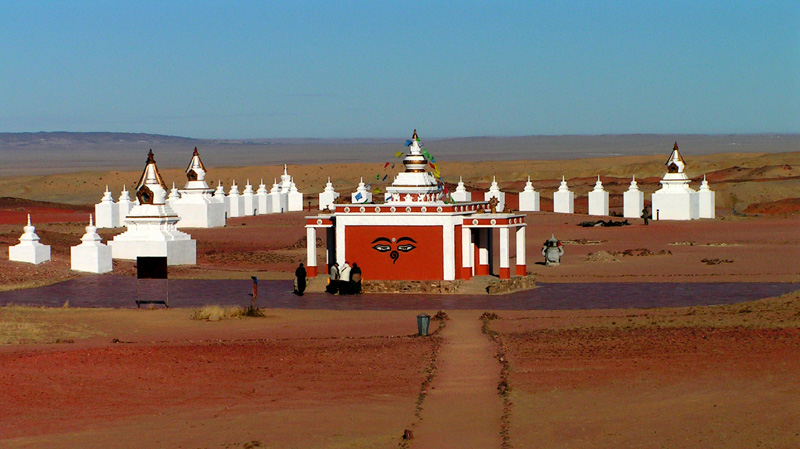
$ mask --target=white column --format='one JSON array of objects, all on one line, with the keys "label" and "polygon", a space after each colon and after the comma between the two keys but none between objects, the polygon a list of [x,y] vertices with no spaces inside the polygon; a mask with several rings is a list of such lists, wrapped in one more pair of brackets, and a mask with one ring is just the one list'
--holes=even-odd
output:
[{"label": "white column", "polygon": [[516,229],[516,275],[523,276],[526,274],[526,249],[525,245],[526,243],[525,235],[526,235],[524,226],[521,226]]},{"label": "white column", "polygon": [[307,271],[309,277],[316,277],[317,262],[316,241],[316,227],[307,227]]},{"label": "white column", "polygon": [[462,261],[461,278],[468,279],[472,276],[472,262],[474,258],[472,240],[472,229],[462,226]]},{"label": "white column", "polygon": [[500,278],[510,278],[510,270],[509,229],[508,227],[502,227],[499,229],[500,233],[499,251],[500,249]]}]

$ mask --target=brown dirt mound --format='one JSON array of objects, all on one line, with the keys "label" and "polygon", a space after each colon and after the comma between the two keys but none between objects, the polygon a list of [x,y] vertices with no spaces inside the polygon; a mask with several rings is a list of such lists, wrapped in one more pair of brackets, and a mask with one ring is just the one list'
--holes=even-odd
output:
[{"label": "brown dirt mound", "polygon": [[800,213],[800,198],[787,198],[780,200],[771,202],[757,203],[752,204],[747,207],[744,212],[745,214],[783,216],[794,215]]}]

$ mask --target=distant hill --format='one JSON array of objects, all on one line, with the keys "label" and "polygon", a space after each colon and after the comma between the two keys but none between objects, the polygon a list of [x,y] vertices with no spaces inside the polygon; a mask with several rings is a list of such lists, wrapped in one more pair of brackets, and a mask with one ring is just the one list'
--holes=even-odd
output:
[{"label": "distant hill", "polygon": [[[198,139],[186,137],[136,133],[93,132],[85,133],[63,132],[37,132],[33,133],[0,133],[0,177],[105,170],[138,170],[143,166],[148,150],[153,149],[160,167],[177,168],[187,165],[194,147],[198,147],[204,162],[211,166],[262,166],[267,165],[372,162],[392,161],[395,152],[404,150],[403,143],[407,137],[376,139],[312,139],[308,138],[252,139]],[[437,138],[421,134],[426,147],[438,160],[464,161],[554,160],[614,156],[668,154],[677,140],[685,157],[719,153],[779,153],[800,151],[800,134],[706,135],[658,135],[654,134],[577,136],[528,136],[510,137],[488,136],[449,138]]]}]

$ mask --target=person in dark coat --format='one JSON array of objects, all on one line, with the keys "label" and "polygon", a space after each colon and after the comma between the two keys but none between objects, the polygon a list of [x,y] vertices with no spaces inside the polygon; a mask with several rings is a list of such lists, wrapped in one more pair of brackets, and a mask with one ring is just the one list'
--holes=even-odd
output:
[{"label": "person in dark coat", "polygon": [[326,293],[336,294],[339,289],[339,282],[340,274],[338,266],[338,263],[334,262],[330,267],[329,274],[329,283],[326,289]]},{"label": "person in dark coat", "polygon": [[302,262],[299,266],[295,271],[296,281],[295,289],[294,293],[299,296],[303,296],[306,286],[306,278],[307,272]]},{"label": "person in dark coat", "polygon": [[362,272],[359,266],[354,262],[352,266],[350,280],[350,294],[362,294],[361,288]]}]

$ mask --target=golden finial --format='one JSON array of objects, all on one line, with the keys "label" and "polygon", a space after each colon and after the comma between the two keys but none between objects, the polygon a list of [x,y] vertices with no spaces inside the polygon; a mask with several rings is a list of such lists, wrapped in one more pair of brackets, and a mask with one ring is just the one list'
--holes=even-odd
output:
[{"label": "golden finial", "polygon": [[415,140],[419,140],[417,133],[417,131],[415,128],[413,134],[412,139]]},{"label": "golden finial", "polygon": [[149,150],[148,158],[146,162],[146,164],[155,163],[154,156],[152,149]]}]

